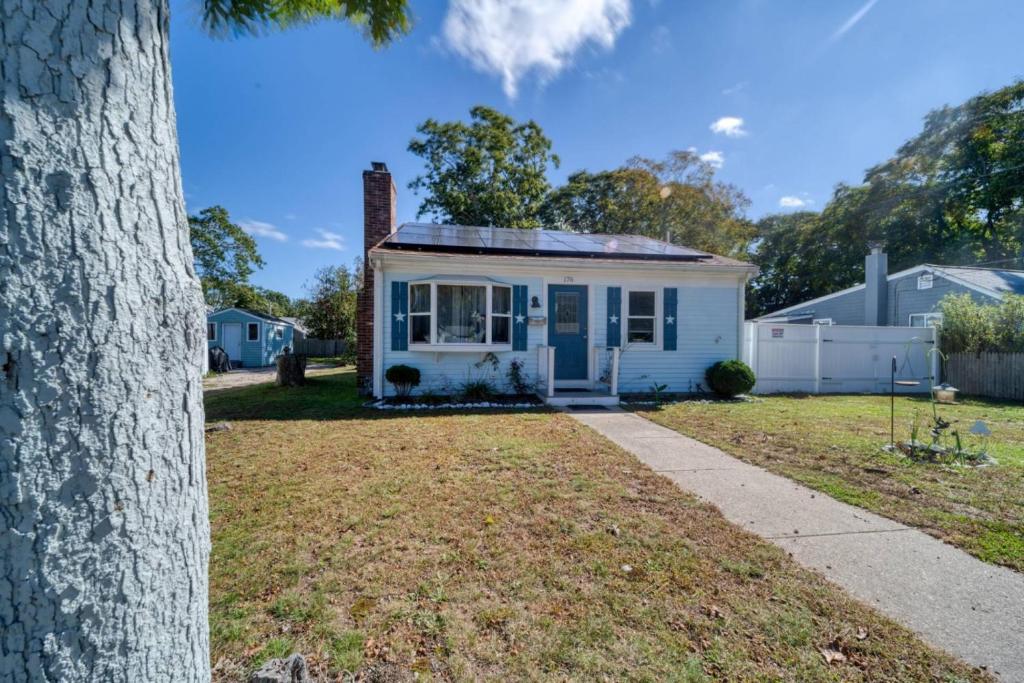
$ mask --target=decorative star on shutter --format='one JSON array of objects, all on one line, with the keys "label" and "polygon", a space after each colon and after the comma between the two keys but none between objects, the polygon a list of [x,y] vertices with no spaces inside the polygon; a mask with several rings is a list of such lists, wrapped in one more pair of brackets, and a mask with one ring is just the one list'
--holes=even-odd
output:
[{"label": "decorative star on shutter", "polygon": [[668,316],[666,319],[666,324],[670,325],[674,324],[675,318],[674,316]]},{"label": "decorative star on shutter", "polygon": [[525,285],[513,285],[512,298],[512,312],[516,324],[512,329],[512,346],[514,351],[526,351],[528,343],[529,331],[524,323],[526,319],[526,315],[528,303],[528,287]]},{"label": "decorative star on shutter", "polygon": [[395,320],[399,322],[404,322],[405,318],[405,314],[403,313],[396,313],[395,315],[394,313]]},{"label": "decorative star on shutter", "polygon": [[613,324],[617,323],[619,318],[615,315],[613,315],[609,317],[609,322]]}]

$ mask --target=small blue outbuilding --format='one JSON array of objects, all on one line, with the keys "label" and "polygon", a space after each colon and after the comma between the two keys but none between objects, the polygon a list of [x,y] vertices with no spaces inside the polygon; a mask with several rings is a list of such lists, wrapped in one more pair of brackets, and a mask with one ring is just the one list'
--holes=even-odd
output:
[{"label": "small blue outbuilding", "polygon": [[261,367],[273,365],[277,357],[283,354],[286,348],[290,350],[294,348],[294,324],[284,319],[247,309],[239,308],[227,308],[207,314],[207,330],[208,348],[222,347],[229,357],[232,367]]}]

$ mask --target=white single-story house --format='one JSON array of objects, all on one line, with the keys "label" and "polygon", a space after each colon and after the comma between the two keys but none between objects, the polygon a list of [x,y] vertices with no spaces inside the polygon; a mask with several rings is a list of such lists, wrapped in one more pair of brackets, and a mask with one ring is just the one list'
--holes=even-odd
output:
[{"label": "white single-story house", "polygon": [[263,367],[273,365],[286,348],[293,349],[293,325],[285,319],[243,308],[227,308],[207,314],[207,332],[208,350],[218,346],[224,349],[233,367]]},{"label": "white single-story house", "polygon": [[387,368],[400,364],[417,367],[422,375],[419,391],[453,394],[465,383],[482,378],[507,391],[508,365],[517,358],[525,376],[551,404],[616,403],[620,392],[696,392],[707,368],[719,360],[741,358],[745,284],[757,271],[751,264],[644,237],[485,227],[409,223],[396,228],[394,185],[385,164],[376,163],[364,175],[365,254],[367,266],[359,307],[358,373],[364,390],[378,398],[395,394],[384,378]]}]

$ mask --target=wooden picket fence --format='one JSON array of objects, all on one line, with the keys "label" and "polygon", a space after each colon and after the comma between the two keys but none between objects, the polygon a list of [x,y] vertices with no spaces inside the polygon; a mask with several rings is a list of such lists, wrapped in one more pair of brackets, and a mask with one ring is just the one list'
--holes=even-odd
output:
[{"label": "wooden picket fence", "polygon": [[324,339],[306,338],[301,340],[296,341],[294,351],[297,354],[301,354],[314,357],[333,357],[345,355],[348,345],[346,341],[341,339]]},{"label": "wooden picket fence", "polygon": [[962,394],[993,398],[1024,401],[1024,353],[1007,353],[985,352],[983,353],[954,353],[949,355],[945,365],[944,381],[959,389]]}]

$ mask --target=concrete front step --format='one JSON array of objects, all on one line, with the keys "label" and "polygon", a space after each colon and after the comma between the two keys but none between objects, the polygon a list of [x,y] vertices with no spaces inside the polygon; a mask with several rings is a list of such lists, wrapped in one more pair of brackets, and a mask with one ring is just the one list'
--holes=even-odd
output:
[{"label": "concrete front step", "polygon": [[556,390],[555,395],[551,397],[544,397],[544,401],[549,405],[556,407],[565,407],[586,405],[601,406],[619,406],[619,396],[612,396],[607,393],[582,390],[566,390],[560,391]]}]

